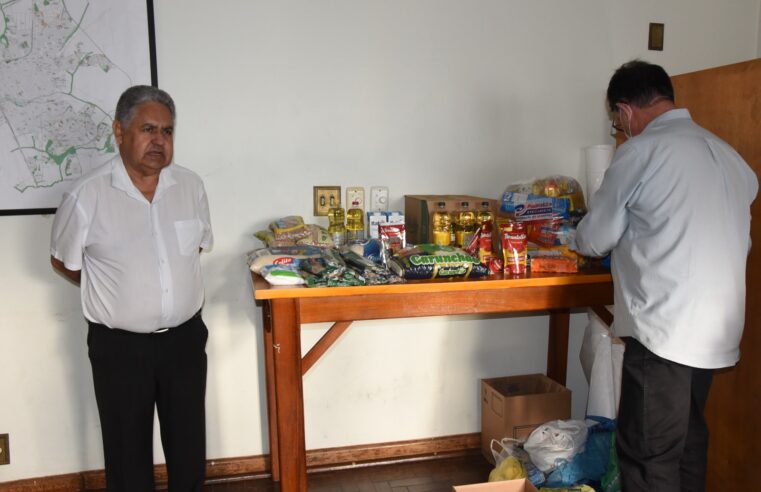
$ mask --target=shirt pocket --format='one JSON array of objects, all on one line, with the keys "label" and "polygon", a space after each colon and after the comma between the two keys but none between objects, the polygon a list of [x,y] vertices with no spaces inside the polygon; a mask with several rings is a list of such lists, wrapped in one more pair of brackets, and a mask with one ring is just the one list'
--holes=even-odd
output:
[{"label": "shirt pocket", "polygon": [[175,221],[174,224],[179,251],[181,255],[187,256],[198,252],[203,233],[203,224],[198,218],[189,220]]}]

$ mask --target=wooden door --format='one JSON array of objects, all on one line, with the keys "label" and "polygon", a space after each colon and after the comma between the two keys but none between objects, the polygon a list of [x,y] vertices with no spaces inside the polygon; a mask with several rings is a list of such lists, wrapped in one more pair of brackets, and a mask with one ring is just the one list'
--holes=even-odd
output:
[{"label": "wooden door", "polygon": [[[706,411],[710,435],[707,491],[720,491],[759,490],[761,482],[756,471],[761,465],[761,343],[761,198],[757,198],[752,206],[751,234],[753,246],[748,260],[747,277],[746,323],[741,345],[741,361],[731,369],[716,372]],[[694,120],[726,141],[738,151],[753,169],[757,176],[761,176],[761,58],[751,61],[714,68],[672,77],[677,106],[688,108]],[[717,251],[717,268],[721,266],[721,251]],[[727,241],[740,240],[745,238],[727,238]]]}]

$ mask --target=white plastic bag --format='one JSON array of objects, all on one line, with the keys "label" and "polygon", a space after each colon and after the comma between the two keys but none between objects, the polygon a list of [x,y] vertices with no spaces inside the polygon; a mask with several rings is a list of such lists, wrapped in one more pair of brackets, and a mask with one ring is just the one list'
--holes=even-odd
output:
[{"label": "white plastic bag", "polygon": [[623,364],[624,342],[619,338],[590,309],[588,322],[580,351],[580,361],[589,385],[587,408],[586,415],[603,417],[616,420],[620,394],[622,362]]},{"label": "white plastic bag", "polygon": [[559,465],[565,462],[570,462],[575,455],[584,450],[588,430],[585,422],[576,420],[554,420],[541,425],[532,432],[524,444],[524,449],[529,453],[531,460],[542,472],[547,473],[553,470]]}]

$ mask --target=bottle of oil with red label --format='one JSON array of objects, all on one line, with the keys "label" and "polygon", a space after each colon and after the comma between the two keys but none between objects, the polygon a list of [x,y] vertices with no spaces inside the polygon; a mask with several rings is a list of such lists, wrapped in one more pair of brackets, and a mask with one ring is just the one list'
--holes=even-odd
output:
[{"label": "bottle of oil with red label", "polygon": [[446,246],[451,244],[452,229],[451,218],[449,214],[446,210],[446,202],[441,201],[437,203],[437,208],[432,217],[433,227],[433,243],[437,245]]},{"label": "bottle of oil with red label", "polygon": [[472,240],[476,230],[475,213],[470,208],[469,202],[462,201],[455,225],[455,242],[456,246],[463,248],[467,247]]}]

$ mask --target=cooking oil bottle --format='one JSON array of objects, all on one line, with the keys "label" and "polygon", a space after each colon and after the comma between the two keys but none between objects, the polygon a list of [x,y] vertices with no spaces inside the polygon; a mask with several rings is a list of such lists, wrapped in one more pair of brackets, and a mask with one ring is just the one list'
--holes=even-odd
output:
[{"label": "cooking oil bottle", "polygon": [[446,210],[446,203],[442,201],[437,203],[437,208],[433,215],[433,243],[437,245],[447,246],[451,244],[452,227],[450,214]]},{"label": "cooking oil bottle", "polygon": [[340,247],[346,244],[346,237],[345,214],[343,207],[333,207],[328,210],[329,225],[328,232],[336,248]]},{"label": "cooking oil bottle", "polygon": [[352,208],[347,211],[346,218],[346,239],[348,243],[360,242],[364,241],[364,214],[362,209],[358,208]]},{"label": "cooking oil bottle", "polygon": [[481,207],[476,216],[476,221],[477,227],[481,227],[484,223],[489,221],[493,221],[493,214],[492,214],[490,202],[486,201],[481,202]]},{"label": "cooking oil bottle", "polygon": [[470,209],[469,202],[463,201],[461,204],[457,219],[455,226],[455,242],[456,246],[464,248],[468,246],[473,238],[475,231],[475,213]]}]

